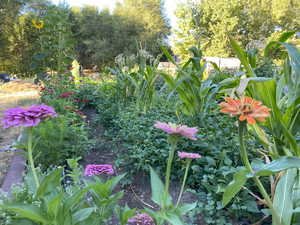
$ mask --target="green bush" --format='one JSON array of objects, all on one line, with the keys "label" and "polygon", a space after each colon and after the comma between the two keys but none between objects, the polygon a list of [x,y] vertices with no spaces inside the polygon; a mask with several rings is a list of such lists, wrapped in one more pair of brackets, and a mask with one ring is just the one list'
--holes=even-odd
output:
[{"label": "green bush", "polygon": [[33,128],[33,132],[34,142],[33,141],[34,150],[33,152],[36,164],[40,166],[43,170],[45,170],[53,166],[61,166],[65,164],[67,158],[83,156],[84,153],[89,150],[92,146],[92,141],[88,139],[88,131],[84,124],[79,120],[77,114],[69,113],[74,115],[69,117],[61,115],[57,118],[46,121],[42,123],[38,126]]}]

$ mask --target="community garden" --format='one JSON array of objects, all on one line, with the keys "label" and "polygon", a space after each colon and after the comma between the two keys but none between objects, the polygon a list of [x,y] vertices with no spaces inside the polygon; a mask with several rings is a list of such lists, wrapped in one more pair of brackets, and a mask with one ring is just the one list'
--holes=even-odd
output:
[{"label": "community garden", "polygon": [[[91,50],[93,45],[84,32],[88,29],[79,24],[86,20],[91,8],[71,14],[67,6],[39,5],[22,15],[17,25],[22,24],[23,34],[30,27],[26,37],[35,41],[36,48],[23,49],[24,57],[17,61],[25,67],[16,67],[8,58],[4,67],[20,77],[34,80],[39,90],[39,99],[29,106],[8,107],[3,112],[0,132],[22,128],[18,139],[13,146],[23,154],[27,162],[22,184],[13,186],[9,193],[0,193],[0,223],[4,225],[300,225],[300,52],[297,31],[293,29],[283,31],[266,41],[262,48],[250,49],[243,44],[238,36],[229,33],[226,35],[230,56],[238,58],[241,63],[240,67],[230,71],[204,57],[207,51],[196,45],[182,50],[182,45],[173,52],[170,46],[161,45],[148,49],[137,42],[119,54],[112,53],[113,47],[106,53]],[[159,67],[161,61],[167,61],[175,71],[167,71]],[[181,62],[174,55],[183,50]],[[127,22],[119,18],[121,14],[109,19]],[[157,34],[147,38],[150,41],[160,36]],[[102,38],[103,44],[114,43]],[[76,27],[70,25],[70,21],[78,22]],[[78,36],[86,41],[76,43]],[[74,35],[74,30],[87,29]],[[138,38],[145,39],[145,31]],[[105,12],[98,17],[110,16]],[[82,63],[89,70],[82,70]],[[134,38],[125,41],[132,44]],[[56,23],[54,17],[63,22]]]}]

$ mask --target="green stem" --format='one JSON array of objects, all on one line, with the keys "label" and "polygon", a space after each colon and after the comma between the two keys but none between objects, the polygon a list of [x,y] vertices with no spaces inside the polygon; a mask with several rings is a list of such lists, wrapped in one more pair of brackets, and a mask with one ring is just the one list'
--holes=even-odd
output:
[{"label": "green stem", "polygon": [[243,162],[246,167],[254,176],[253,178],[260,192],[264,198],[266,202],[272,213],[273,218],[275,221],[275,225],[282,225],[282,224],[278,215],[274,207],[273,206],[272,200],[270,198],[263,185],[259,179],[255,174],[252,168],[249,160],[248,157],[247,151],[244,144],[244,136],[247,129],[247,123],[245,122],[240,122],[239,120],[239,135],[240,151],[241,157]]},{"label": "green stem", "polygon": [[30,167],[32,171],[32,172],[36,185],[37,189],[39,186],[39,182],[37,174],[35,169],[33,157],[32,150],[32,137],[33,135],[32,128],[29,128],[28,131],[28,158]]},{"label": "green stem", "polygon": [[192,160],[190,159],[188,159],[187,165],[186,167],[184,176],[183,181],[180,192],[176,205],[176,209],[177,208],[181,200],[185,185],[189,169],[190,165]]},{"label": "green stem", "polygon": [[169,138],[169,142],[171,146],[171,149],[169,153],[167,164],[166,174],[165,183],[165,193],[167,193],[169,192],[170,178],[171,172],[171,168],[175,152],[177,145],[177,138],[173,136],[170,135]]}]

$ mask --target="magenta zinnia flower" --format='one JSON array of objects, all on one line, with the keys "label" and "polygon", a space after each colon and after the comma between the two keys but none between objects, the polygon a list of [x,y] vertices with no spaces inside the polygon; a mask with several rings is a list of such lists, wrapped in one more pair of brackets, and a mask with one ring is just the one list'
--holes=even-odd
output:
[{"label": "magenta zinnia flower", "polygon": [[68,98],[74,94],[74,92],[67,92],[63,93],[60,95],[59,94],[59,98]]},{"label": "magenta zinnia flower", "polygon": [[129,219],[127,225],[155,225],[154,221],[153,220],[148,214],[144,213],[141,213],[134,216],[134,217]]},{"label": "magenta zinnia flower", "polygon": [[182,159],[186,158],[193,159],[201,158],[201,155],[196,153],[179,152],[178,153],[178,157]]},{"label": "magenta zinnia flower", "polygon": [[12,108],[5,111],[4,112],[4,118],[2,122],[4,128],[15,127],[19,127],[21,126],[26,127],[30,127],[38,125],[41,121],[46,119],[48,118],[52,118],[57,117],[57,115],[55,111],[52,107],[45,105],[41,104],[43,105],[33,105],[27,108],[22,107]]},{"label": "magenta zinnia flower", "polygon": [[195,136],[198,131],[199,130],[195,127],[188,127],[185,125],[178,125],[171,123],[166,123],[157,121],[154,125],[154,127],[158,128],[164,131],[169,134],[175,134],[183,136],[192,140],[197,140],[196,136]]},{"label": "magenta zinnia flower", "polygon": [[114,170],[112,166],[113,165],[107,164],[98,165],[94,164],[90,164],[86,166],[84,174],[86,176],[91,176],[95,175],[106,174],[110,175],[114,174]]}]

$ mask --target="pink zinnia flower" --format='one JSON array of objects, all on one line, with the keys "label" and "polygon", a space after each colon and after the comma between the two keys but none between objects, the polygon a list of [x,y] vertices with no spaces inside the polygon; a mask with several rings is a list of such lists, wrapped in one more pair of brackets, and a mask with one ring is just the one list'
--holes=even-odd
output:
[{"label": "pink zinnia flower", "polygon": [[127,225],[155,225],[154,220],[147,214],[145,213],[141,213],[134,216],[134,217],[129,219]]},{"label": "pink zinnia flower", "polygon": [[18,127],[22,126],[26,127],[30,127],[38,125],[41,121],[46,119],[48,118],[52,118],[57,117],[57,115],[55,111],[52,107],[45,105],[33,105],[27,108],[20,107],[8,109],[9,110],[4,111],[4,118],[2,122],[4,128],[14,127]]},{"label": "pink zinnia flower", "polygon": [[112,166],[113,165],[107,164],[98,165],[94,164],[90,164],[86,166],[84,174],[86,176],[91,176],[95,175],[106,174],[110,175],[114,174],[114,170]]},{"label": "pink zinnia flower", "polygon": [[201,155],[196,153],[179,152],[178,153],[178,157],[182,159],[186,158],[193,159],[201,158]]},{"label": "pink zinnia flower", "polygon": [[154,125],[154,127],[158,128],[164,131],[169,134],[175,134],[183,136],[192,140],[197,140],[196,136],[195,136],[198,131],[199,130],[195,127],[188,127],[185,125],[178,125],[171,123],[166,123],[157,121]]}]

